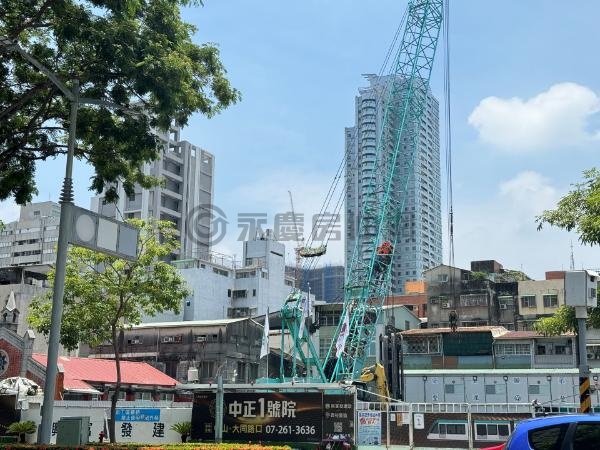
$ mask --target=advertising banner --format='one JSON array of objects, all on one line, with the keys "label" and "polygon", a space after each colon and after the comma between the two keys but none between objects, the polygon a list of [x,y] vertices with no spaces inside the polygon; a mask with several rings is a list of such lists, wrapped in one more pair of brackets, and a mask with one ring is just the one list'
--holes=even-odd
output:
[{"label": "advertising banner", "polygon": [[[236,441],[255,442],[259,441],[302,442],[320,442],[322,437],[322,393],[224,393],[224,400],[223,437],[224,441]],[[192,439],[214,440],[214,432],[216,397],[216,393],[195,393],[192,414]]]},{"label": "advertising banner", "polygon": [[381,412],[377,411],[357,411],[358,428],[357,431],[357,445],[381,445]]},{"label": "advertising banner", "polygon": [[343,436],[346,439],[353,439],[354,429],[354,395],[323,395],[323,438],[327,439],[335,436],[339,437]]}]

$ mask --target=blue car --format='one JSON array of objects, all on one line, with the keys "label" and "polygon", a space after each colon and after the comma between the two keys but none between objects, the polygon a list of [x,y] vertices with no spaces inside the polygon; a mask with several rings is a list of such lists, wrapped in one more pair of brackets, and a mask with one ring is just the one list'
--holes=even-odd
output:
[{"label": "blue car", "polygon": [[587,450],[600,449],[600,416],[579,414],[575,415],[554,416],[525,420],[519,423],[504,446],[504,450]]}]

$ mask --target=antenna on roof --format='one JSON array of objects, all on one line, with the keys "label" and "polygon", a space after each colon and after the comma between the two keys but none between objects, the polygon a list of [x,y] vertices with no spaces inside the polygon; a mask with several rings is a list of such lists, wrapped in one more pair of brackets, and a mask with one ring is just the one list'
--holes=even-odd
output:
[{"label": "antenna on roof", "polygon": [[572,240],[571,239],[570,246],[571,250],[570,257],[570,269],[571,271],[575,270],[574,253]]}]

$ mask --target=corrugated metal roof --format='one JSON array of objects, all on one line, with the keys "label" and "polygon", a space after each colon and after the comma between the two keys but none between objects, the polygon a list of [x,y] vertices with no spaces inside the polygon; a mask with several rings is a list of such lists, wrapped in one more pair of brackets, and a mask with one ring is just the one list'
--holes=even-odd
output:
[{"label": "corrugated metal roof", "polygon": [[545,338],[568,337],[573,337],[575,333],[566,333],[561,335],[555,336],[547,336],[539,333],[535,331],[510,331],[507,333],[497,337],[496,339],[524,339],[541,338]]},{"label": "corrugated metal roof", "polygon": [[431,335],[451,333],[458,333],[486,332],[490,332],[495,338],[504,334],[508,332],[506,328],[499,326],[481,326],[477,327],[458,327],[455,332],[452,331],[451,328],[435,328],[415,329],[407,330],[402,332],[403,335]]},{"label": "corrugated metal roof", "polygon": [[[450,375],[454,376],[473,375],[483,375],[498,376],[514,374],[529,375],[536,375],[543,376],[549,374],[570,374],[575,375],[579,373],[578,368],[550,369],[542,368],[544,369],[414,369],[404,370],[405,375],[422,375],[433,376]],[[600,368],[592,368],[591,373],[600,373]]]},{"label": "corrugated metal roof", "polygon": [[[89,383],[116,383],[116,370],[115,361],[110,359],[105,359],[70,357],[59,357],[58,362],[64,369],[64,386],[65,390],[94,389]],[[122,383],[127,384],[158,386],[167,386],[172,387],[176,385],[177,381],[148,364],[143,362],[121,361],[121,373]],[[36,361],[46,367],[47,355],[35,353],[31,356]]]},{"label": "corrugated metal roof", "polygon": [[226,325],[231,323],[240,321],[244,320],[248,320],[248,318],[232,318],[230,319],[202,320],[196,321],[163,322],[145,323],[133,326],[132,329],[157,328],[179,327],[200,326],[207,326]]}]

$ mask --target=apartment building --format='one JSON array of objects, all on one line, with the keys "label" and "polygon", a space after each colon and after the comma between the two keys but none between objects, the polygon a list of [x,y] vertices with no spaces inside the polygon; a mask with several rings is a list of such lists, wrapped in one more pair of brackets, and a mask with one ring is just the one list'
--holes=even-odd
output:
[{"label": "apartment building", "polygon": [[565,304],[564,277],[564,271],[561,278],[556,278],[556,274],[561,272],[552,272],[550,280],[547,273],[545,280],[529,280],[520,282],[518,286],[518,311],[517,324],[519,330],[532,330],[534,322],[540,318],[552,316],[557,311],[559,307]]},{"label": "apartment building", "polygon": [[202,148],[181,139],[179,128],[173,128],[166,132],[155,132],[164,149],[158,160],[144,165],[144,173],[163,179],[164,183],[147,190],[137,186],[133,195],[126,195],[122,185],[118,185],[119,201],[115,204],[106,202],[103,194],[93,197],[91,203],[91,209],[103,215],[119,219],[138,218],[146,219],[151,218],[172,221],[179,233],[180,248],[170,259],[183,259],[208,254],[211,246],[210,237],[211,220],[210,216],[213,205],[214,179],[214,156]]},{"label": "apartment building", "polygon": [[292,276],[285,273],[285,245],[275,240],[270,229],[264,234],[244,243],[242,261],[234,260],[233,257],[212,252],[201,257],[175,261],[173,263],[179,270],[193,293],[184,303],[179,314],[166,313],[146,318],[144,322],[215,320],[230,318],[255,317],[266,314],[267,310],[272,312],[278,311],[293,288],[294,280]]},{"label": "apartment building", "polygon": [[[441,203],[441,188],[439,144],[439,102],[431,93],[417,90],[414,95],[424,95],[424,110],[416,133],[418,137],[413,162],[409,156],[413,153],[412,142],[406,138],[401,143],[400,155],[397,160],[396,179],[392,180],[393,190],[391,201],[404,206],[404,212],[398,230],[397,242],[392,264],[391,283],[392,294],[403,294],[406,281],[423,280],[423,272],[442,263]],[[385,112],[384,103],[391,84],[398,81],[389,76],[366,75],[369,86],[360,89],[355,101],[356,120],[355,125],[345,129],[346,162],[345,175],[346,236],[345,243],[346,267],[350,267],[354,252],[363,208],[373,185],[382,183],[373,172],[378,146],[390,154],[394,148],[393,141],[380,143]],[[359,249],[357,256],[366,257],[363,250]],[[394,236],[387,236],[383,239],[394,239]],[[400,89],[398,96],[404,95]]]},{"label": "apartment building", "polygon": [[5,224],[4,229],[0,230],[0,267],[35,265],[54,264],[56,259],[56,247],[58,240],[60,217],[60,204],[49,201],[29,204],[21,207],[19,220]]},{"label": "apartment building", "polygon": [[493,326],[502,326],[510,330],[516,329],[518,316],[517,303],[519,283],[529,279],[526,275],[519,271],[505,270],[500,263],[492,260],[471,262],[471,270],[462,269],[443,265],[425,271],[425,278],[427,289],[427,302],[428,328],[450,327],[449,315],[453,311],[458,315],[457,326],[464,327]]}]

